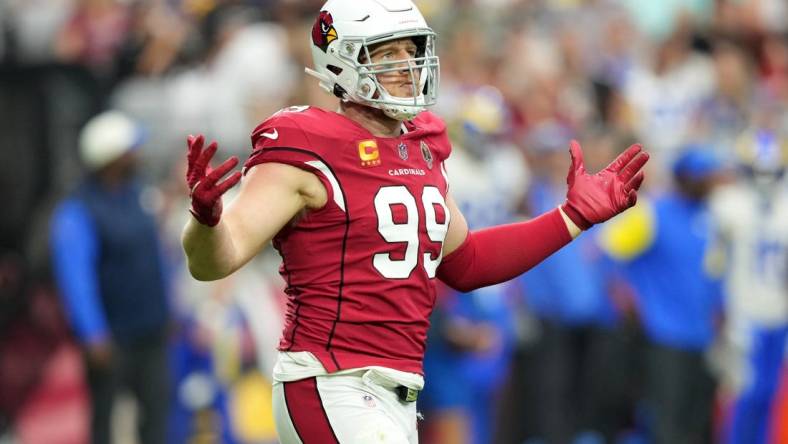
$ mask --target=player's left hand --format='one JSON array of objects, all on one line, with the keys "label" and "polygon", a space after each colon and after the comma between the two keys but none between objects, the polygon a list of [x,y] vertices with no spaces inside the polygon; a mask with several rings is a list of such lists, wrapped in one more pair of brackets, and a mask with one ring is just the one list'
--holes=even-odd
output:
[{"label": "player's left hand", "polygon": [[631,146],[621,154],[603,170],[593,175],[587,173],[585,169],[582,150],[578,142],[573,140],[570,144],[571,163],[567,179],[568,188],[566,201],[562,206],[563,212],[582,230],[588,230],[592,225],[603,222],[635,205],[637,198],[637,192],[644,179],[643,167],[649,159],[649,154],[642,150],[642,145],[636,144]]},{"label": "player's left hand", "polygon": [[187,140],[188,150],[187,160],[188,162],[186,180],[190,190],[191,204],[190,211],[196,220],[204,225],[212,227],[218,224],[222,211],[222,195],[240,181],[241,173],[237,171],[221,182],[218,181],[239,164],[238,158],[234,156],[226,160],[215,169],[211,169],[210,162],[219,146],[214,141],[203,150],[204,137],[200,135],[196,137],[190,135]]}]

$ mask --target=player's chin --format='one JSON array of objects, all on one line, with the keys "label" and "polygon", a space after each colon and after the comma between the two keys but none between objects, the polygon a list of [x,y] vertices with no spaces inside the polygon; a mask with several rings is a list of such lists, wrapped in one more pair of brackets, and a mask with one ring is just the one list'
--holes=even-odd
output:
[{"label": "player's chin", "polygon": [[405,85],[400,85],[389,90],[389,92],[393,97],[402,98],[414,98],[414,87],[410,84],[403,84]]}]

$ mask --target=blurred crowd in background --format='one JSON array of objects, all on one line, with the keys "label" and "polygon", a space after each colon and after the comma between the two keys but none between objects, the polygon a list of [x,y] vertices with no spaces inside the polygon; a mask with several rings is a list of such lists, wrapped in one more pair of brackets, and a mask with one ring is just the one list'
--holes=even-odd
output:
[{"label": "blurred crowd in background", "polygon": [[[424,443],[787,443],[788,439],[788,376],[782,367],[788,313],[788,192],[781,178],[788,161],[788,4],[783,0],[416,0],[438,37],[442,79],[436,113],[446,120],[455,149],[447,165],[453,194],[473,229],[538,215],[563,201],[570,139],[582,142],[589,171],[596,171],[633,142],[641,142],[653,156],[639,206],[601,227],[596,227],[519,279],[464,295],[443,288],[432,321],[425,365],[427,385],[419,400]],[[186,135],[201,133],[219,142],[222,157],[250,154],[250,129],[277,110],[295,104],[337,109],[337,99],[322,92],[302,71],[311,64],[308,36],[321,0],[0,0],[0,266],[0,443],[89,443],[91,408],[91,367],[123,360],[123,341],[110,335],[99,349],[74,323],[77,316],[67,293],[81,283],[68,271],[70,250],[58,251],[73,235],[63,228],[62,206],[99,168],[79,137],[84,125],[102,110],[119,110],[145,129],[145,140],[134,153],[137,207],[155,222],[166,320],[162,323],[165,375],[158,381],[138,380],[105,407],[115,443],[146,443],[135,430],[146,419],[137,388],[156,385],[149,402],[162,408],[167,443],[274,443],[269,381],[286,301],[275,252],[269,251],[226,280],[199,284],[187,274],[180,248],[180,231],[189,213],[184,179]],[[142,317],[150,304],[140,302],[108,317]]]}]

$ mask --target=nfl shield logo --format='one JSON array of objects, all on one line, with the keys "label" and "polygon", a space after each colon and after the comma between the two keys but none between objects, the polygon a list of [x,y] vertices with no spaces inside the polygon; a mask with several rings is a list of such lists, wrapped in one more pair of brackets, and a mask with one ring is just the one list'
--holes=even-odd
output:
[{"label": "nfl shield logo", "polygon": [[430,150],[427,144],[423,141],[421,141],[420,146],[422,154],[424,159],[427,164],[428,169],[432,169],[433,165],[433,158]]},{"label": "nfl shield logo", "polygon": [[398,150],[399,156],[402,160],[407,160],[408,158],[408,150],[407,146],[404,142],[400,142],[398,146]]}]

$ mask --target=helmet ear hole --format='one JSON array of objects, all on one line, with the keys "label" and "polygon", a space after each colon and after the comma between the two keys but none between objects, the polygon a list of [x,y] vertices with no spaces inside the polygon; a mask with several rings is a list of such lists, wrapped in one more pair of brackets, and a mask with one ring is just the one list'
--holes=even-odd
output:
[{"label": "helmet ear hole", "polygon": [[338,76],[343,72],[343,69],[337,66],[333,65],[327,65],[327,69],[333,73],[334,74]]}]

